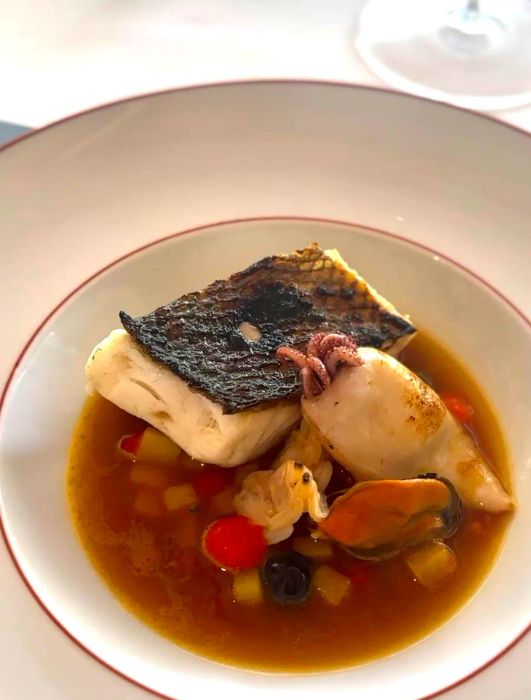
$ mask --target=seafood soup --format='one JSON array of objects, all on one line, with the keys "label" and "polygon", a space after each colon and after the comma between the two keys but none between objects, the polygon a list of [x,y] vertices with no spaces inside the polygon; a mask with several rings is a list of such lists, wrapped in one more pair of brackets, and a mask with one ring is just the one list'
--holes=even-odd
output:
[{"label": "seafood soup", "polygon": [[74,433],[68,469],[68,494],[76,529],[92,563],[123,605],[158,632],[196,653],[234,665],[274,671],[316,671],[349,666],[386,655],[421,639],[448,619],[477,589],[493,562],[514,507],[503,440],[493,414],[478,385],[456,359],[427,332],[417,329],[407,309],[398,311],[333,250],[324,251],[314,244],[292,254],[271,256],[198,292],[190,293],[140,318],[119,311],[123,329],[114,330],[93,349],[86,366],[88,396]]}]

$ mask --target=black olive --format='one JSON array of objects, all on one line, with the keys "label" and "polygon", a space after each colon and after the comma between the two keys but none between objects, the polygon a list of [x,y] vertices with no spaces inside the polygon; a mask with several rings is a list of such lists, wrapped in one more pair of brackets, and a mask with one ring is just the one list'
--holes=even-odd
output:
[{"label": "black olive", "polygon": [[283,605],[302,603],[308,599],[311,588],[311,561],[297,552],[290,551],[273,554],[268,558],[262,568],[262,579],[276,601]]}]

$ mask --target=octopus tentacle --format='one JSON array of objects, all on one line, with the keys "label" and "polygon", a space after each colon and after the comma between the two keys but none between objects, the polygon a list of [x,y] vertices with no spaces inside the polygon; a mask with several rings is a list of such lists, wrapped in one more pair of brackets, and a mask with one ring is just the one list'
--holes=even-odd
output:
[{"label": "octopus tentacle", "polygon": [[330,333],[325,336],[320,343],[320,351],[319,356],[322,358],[328,354],[332,350],[337,347],[349,347],[355,350],[357,345],[353,339],[344,334]]},{"label": "octopus tentacle", "polygon": [[325,358],[324,364],[329,375],[333,379],[337,372],[338,366],[341,362],[354,367],[361,365],[361,360],[356,349],[348,346],[339,346],[330,351]]},{"label": "octopus tentacle", "polygon": [[331,384],[331,378],[323,362],[320,358],[313,356],[307,357],[307,365],[310,370],[314,372],[323,388],[325,388]]},{"label": "octopus tentacle", "polygon": [[308,398],[319,395],[323,389],[318,383],[315,378],[315,376],[312,372],[308,366],[301,369],[300,374],[304,396]]},{"label": "octopus tentacle", "polygon": [[306,355],[295,348],[283,346],[278,348],[276,352],[277,358],[284,364],[294,363],[299,369],[303,392],[306,397],[318,396],[331,383],[337,372],[340,363],[344,363],[354,367],[361,365],[362,361],[357,351],[357,344],[353,339],[343,334],[333,333],[317,333],[308,342]]},{"label": "octopus tentacle", "polygon": [[282,364],[287,365],[290,361],[292,362],[301,369],[307,366],[307,357],[300,351],[292,347],[282,346],[276,349],[276,355]]},{"label": "octopus tentacle", "polygon": [[314,334],[309,341],[307,347],[307,353],[308,357],[319,357],[320,353],[320,347],[322,340],[326,337],[327,333],[321,332],[320,333]]}]

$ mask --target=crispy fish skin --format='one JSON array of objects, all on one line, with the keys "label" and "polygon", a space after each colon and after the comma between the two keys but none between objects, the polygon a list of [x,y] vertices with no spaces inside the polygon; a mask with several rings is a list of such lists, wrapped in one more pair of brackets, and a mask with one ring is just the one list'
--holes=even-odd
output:
[{"label": "crispy fish skin", "polygon": [[[267,257],[224,280],[214,282],[202,291],[190,293],[141,317],[133,318],[122,310],[120,318],[125,329],[152,359],[163,364],[190,386],[221,406],[224,413],[229,414],[260,407],[281,400],[293,400],[301,395],[300,383],[296,369],[281,366],[274,353],[280,345],[302,347],[317,331],[340,332],[353,336],[360,345],[393,350],[393,345],[401,349],[416,331],[410,322],[344,263],[337,251],[322,251],[316,243],[291,254]],[[243,322],[258,330],[258,339],[249,341],[241,331]]]}]

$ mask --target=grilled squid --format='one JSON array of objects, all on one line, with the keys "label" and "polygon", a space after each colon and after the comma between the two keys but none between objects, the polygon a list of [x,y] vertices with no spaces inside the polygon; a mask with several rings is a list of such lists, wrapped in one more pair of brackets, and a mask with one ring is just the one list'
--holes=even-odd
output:
[{"label": "grilled squid", "polygon": [[496,512],[511,509],[512,500],[486,462],[468,431],[454,419],[438,395],[416,375],[392,356],[373,348],[357,347],[353,340],[343,335],[320,333],[309,342],[306,355],[291,348],[279,348],[277,354],[281,361],[297,364],[300,369],[303,388],[302,408],[304,417],[319,434],[326,450],[359,480],[390,479],[408,479],[424,472],[433,472],[452,481],[465,506]]}]

